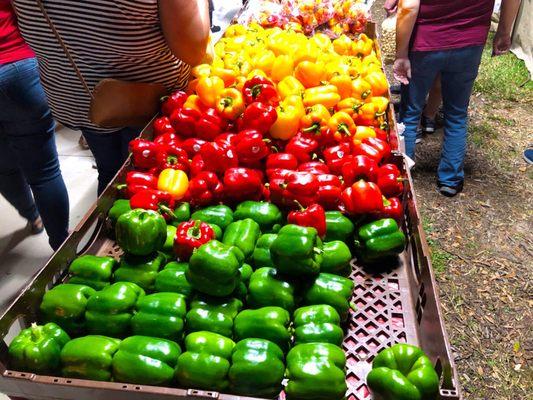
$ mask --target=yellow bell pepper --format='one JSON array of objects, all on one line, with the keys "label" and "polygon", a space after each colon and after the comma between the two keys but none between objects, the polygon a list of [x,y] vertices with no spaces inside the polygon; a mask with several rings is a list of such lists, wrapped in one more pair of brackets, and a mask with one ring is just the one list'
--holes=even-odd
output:
[{"label": "yellow bell pepper", "polygon": [[283,99],[291,95],[296,95],[300,96],[304,93],[305,88],[301,82],[293,76],[287,76],[280,81],[277,86],[278,92],[282,99]]},{"label": "yellow bell pepper", "polygon": [[288,41],[286,32],[281,31],[277,31],[272,33],[266,38],[266,44],[267,48],[273,52],[277,56],[281,55],[288,54],[289,50],[287,44]]},{"label": "yellow bell pepper", "polygon": [[260,69],[264,71],[268,75],[271,73],[273,65],[276,59],[275,54],[270,50],[266,50],[253,59],[253,65],[256,69]]},{"label": "yellow bell pepper", "polygon": [[242,90],[246,81],[248,80],[248,78],[244,76],[238,76],[236,80],[233,86],[233,87],[242,92]]},{"label": "yellow bell pepper", "polygon": [[304,114],[305,116],[305,109],[301,95],[290,95],[283,99],[282,103],[287,106],[292,106],[296,108],[298,112],[299,118],[301,118]]},{"label": "yellow bell pepper", "polygon": [[217,99],[217,104],[216,108],[219,114],[225,118],[229,120],[234,120],[244,112],[245,107],[243,97],[240,91],[234,88],[228,88],[223,90],[220,94]]},{"label": "yellow bell pepper", "polygon": [[234,24],[228,26],[224,34],[224,37],[231,37],[238,36],[246,34],[247,30],[246,29],[243,25],[238,24]]},{"label": "yellow bell pepper", "polygon": [[344,112],[340,111],[333,115],[330,119],[328,123],[329,128],[333,134],[334,138],[338,141],[342,141],[344,137],[349,137],[353,135],[356,131],[356,127],[354,122],[350,115]]},{"label": "yellow bell pepper", "polygon": [[357,126],[355,132],[354,136],[352,138],[353,143],[357,145],[361,143],[363,139],[372,137],[376,137],[376,132],[373,128],[366,126]]},{"label": "yellow bell pepper", "polygon": [[191,69],[191,75],[196,78],[207,77],[211,76],[211,65],[207,64],[199,64]]},{"label": "yellow bell pepper", "polygon": [[247,74],[247,78],[249,79],[255,77],[253,76],[257,76],[268,77],[266,73],[262,70],[260,69],[253,69]]},{"label": "yellow bell pepper", "polygon": [[352,91],[352,78],[348,75],[336,75],[329,80],[330,83],[336,87],[340,96],[342,100],[346,98],[351,97]]},{"label": "yellow bell pepper", "polygon": [[212,76],[214,76],[218,77],[222,79],[224,83],[225,88],[226,87],[230,86],[235,82],[237,74],[234,70],[225,68],[212,68],[211,73]]},{"label": "yellow bell pepper", "polygon": [[270,76],[273,81],[278,82],[284,78],[293,74],[294,70],[294,62],[292,58],[288,55],[279,55],[276,59],[273,64],[272,69]]},{"label": "yellow bell pepper", "polygon": [[340,100],[341,100],[341,96],[339,95],[337,87],[333,85],[326,85],[310,88],[305,90],[303,97],[303,102],[306,107],[310,107],[317,104],[321,104],[328,108],[335,107]]},{"label": "yellow bell pepper", "polygon": [[369,83],[371,87],[372,96],[382,96],[388,94],[388,84],[387,79],[385,75],[382,71],[373,71],[365,76],[365,81]]},{"label": "yellow bell pepper", "polygon": [[198,95],[193,94],[188,97],[183,106],[183,108],[193,109],[202,112],[205,108],[205,106],[201,101]]},{"label": "yellow bell pepper", "polygon": [[362,66],[365,67],[367,67],[371,65],[376,65],[380,67],[381,67],[381,63],[374,52],[373,53],[363,58],[362,62]]},{"label": "yellow bell pepper", "polygon": [[352,97],[353,97],[359,100],[364,100],[368,98],[372,93],[372,86],[365,80],[361,78],[358,78],[352,81]]},{"label": "yellow bell pepper", "polygon": [[325,69],[323,64],[319,64],[308,61],[303,61],[297,65],[295,70],[294,75],[306,88],[316,87],[322,82],[325,76]]},{"label": "yellow bell pepper", "polygon": [[328,129],[328,123],[331,117],[331,114],[325,106],[321,104],[316,104],[316,105],[309,107],[306,114],[300,120],[301,124],[301,128],[303,132],[311,132],[317,134],[321,133],[326,129]]},{"label": "yellow bell pepper", "polygon": [[372,39],[368,38],[364,33],[360,35],[358,40],[353,42],[352,49],[352,54],[353,54],[360,57],[364,57],[368,55],[372,52],[374,44]]},{"label": "yellow bell pepper", "polygon": [[352,47],[353,43],[351,39],[347,36],[343,34],[338,38],[333,41],[333,47],[336,53],[337,53],[341,55],[350,55],[352,52]]},{"label": "yellow bell pepper", "polygon": [[320,48],[323,52],[327,53],[331,52],[333,48],[331,40],[328,36],[322,33],[316,33],[316,34],[312,36],[310,40]]},{"label": "yellow bell pepper", "polygon": [[387,97],[379,96],[373,96],[370,101],[375,106],[376,110],[376,118],[385,114],[390,101]]},{"label": "yellow bell pepper", "polygon": [[297,65],[303,61],[316,62],[320,51],[319,49],[313,42],[306,40],[303,44],[298,47],[294,55],[294,63]]},{"label": "yellow bell pepper", "polygon": [[159,175],[157,185],[158,189],[166,192],[171,194],[176,200],[182,199],[187,191],[189,185],[189,181],[187,175],[184,171],[168,168],[161,171]]},{"label": "yellow bell pepper", "polygon": [[217,98],[224,89],[225,88],[223,80],[217,76],[210,77],[204,77],[200,78],[198,83],[196,87],[196,91],[198,96],[203,104],[209,107],[215,107],[217,102]]},{"label": "yellow bell pepper", "polygon": [[213,47],[215,55],[219,57],[223,57],[226,52],[227,51],[225,42],[221,41],[215,43]]},{"label": "yellow bell pepper", "polygon": [[345,75],[349,74],[349,66],[339,62],[339,60],[335,60],[337,61],[332,61],[326,64],[325,67],[325,79],[327,80],[331,80],[334,76],[341,75]]},{"label": "yellow bell pepper", "polygon": [[277,114],[277,118],[275,122],[269,130],[270,135],[275,139],[288,140],[297,134],[300,126],[300,112],[296,106],[287,104],[283,102],[276,108]]},{"label": "yellow bell pepper", "polygon": [[363,101],[356,99],[352,97],[350,97],[340,101],[337,105],[337,109],[338,111],[342,111],[348,114],[353,118],[357,113],[360,107],[364,104]]}]

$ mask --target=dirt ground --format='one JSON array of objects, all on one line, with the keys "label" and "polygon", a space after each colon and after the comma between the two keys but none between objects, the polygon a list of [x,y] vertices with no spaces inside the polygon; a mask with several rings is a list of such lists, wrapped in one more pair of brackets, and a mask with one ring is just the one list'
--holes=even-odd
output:
[{"label": "dirt ground", "polygon": [[[436,192],[436,170],[440,155],[442,129],[427,138],[417,148],[416,166],[413,172],[415,188],[432,253],[433,266],[436,272],[447,329],[454,352],[465,399],[518,400],[533,399],[533,334],[533,286],[533,169],[522,160],[522,151],[533,144],[533,102],[520,99],[515,101],[490,99],[474,93],[470,109],[469,143],[465,166],[465,185],[463,193],[451,199],[442,196]],[[375,5],[374,18],[379,25],[384,16],[380,9],[383,2],[378,0]]]}]

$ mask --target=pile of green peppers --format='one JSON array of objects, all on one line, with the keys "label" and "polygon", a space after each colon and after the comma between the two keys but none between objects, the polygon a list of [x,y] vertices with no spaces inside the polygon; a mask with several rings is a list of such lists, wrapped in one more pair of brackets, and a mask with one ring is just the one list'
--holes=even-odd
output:
[{"label": "pile of green peppers", "polygon": [[[353,255],[371,264],[398,254],[405,247],[405,238],[394,220],[385,219],[358,227],[339,211],[326,211],[326,234],[320,238],[315,228],[284,223],[286,218],[276,205],[266,202],[244,201],[233,210],[222,204],[192,211],[186,202],[177,208],[171,220],[167,221],[157,212],[131,208],[119,199],[109,213],[116,240],[125,253],[119,260],[105,256],[83,255],[74,260],[69,267],[70,279],[46,292],[40,305],[40,315],[44,325],[27,328],[14,340],[9,350],[14,368],[38,373],[61,374],[65,377],[214,390],[248,396],[273,398],[282,390],[282,380],[288,378],[286,392],[289,399],[343,399],[346,391],[344,352],[341,348],[344,336],[343,324],[348,318],[354,283],[348,278]],[[189,260],[177,260],[173,247],[177,224],[188,220],[201,221],[213,228],[214,237],[194,250]],[[390,381],[391,372],[379,372]]]}]

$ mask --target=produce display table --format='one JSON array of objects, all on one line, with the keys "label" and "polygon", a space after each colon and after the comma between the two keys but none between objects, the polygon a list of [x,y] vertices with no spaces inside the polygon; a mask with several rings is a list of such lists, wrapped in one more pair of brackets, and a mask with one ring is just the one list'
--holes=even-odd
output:
[{"label": "produce display table", "polygon": [[[396,151],[389,162],[396,165],[405,179],[402,198],[405,212],[402,226],[407,238],[407,246],[394,263],[385,265],[381,271],[371,270],[355,258],[350,262],[351,272],[349,276],[354,285],[348,319],[343,325],[346,334],[342,346],[346,356],[346,400],[372,399],[372,395],[366,383],[366,377],[372,367],[372,361],[379,352],[397,343],[407,343],[419,346],[431,360],[440,379],[438,399],[457,400],[462,398],[452,354],[442,319],[434,275],[431,267],[430,256],[415,198],[411,176],[402,154]],[[72,399],[81,400],[110,399],[117,400],[177,398],[196,399],[254,400],[258,397],[246,397],[205,390],[175,388],[116,382],[106,382],[42,375],[10,369],[8,346],[13,336],[36,321],[40,321],[39,308],[44,294],[59,283],[69,281],[68,269],[73,260],[83,254],[110,256],[118,260],[124,251],[118,246],[108,213],[114,203],[120,196],[119,184],[124,182],[128,171],[134,169],[130,158],[63,245],[11,303],[0,319],[0,377],[0,391],[13,398],[40,399]],[[394,148],[398,147],[393,111],[389,106],[385,119],[389,128],[389,140]],[[152,138],[153,130],[151,122],[141,133],[142,138]],[[371,38],[375,37],[373,24],[368,24],[366,32]],[[278,399],[286,399],[283,391]],[[379,56],[379,47],[374,49]]]}]

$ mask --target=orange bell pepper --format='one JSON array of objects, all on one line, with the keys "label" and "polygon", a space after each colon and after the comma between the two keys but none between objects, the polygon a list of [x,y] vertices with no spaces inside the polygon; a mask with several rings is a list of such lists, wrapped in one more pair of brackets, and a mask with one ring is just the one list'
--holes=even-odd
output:
[{"label": "orange bell pepper", "polygon": [[359,100],[364,100],[368,98],[372,93],[372,87],[369,82],[368,82],[362,78],[358,78],[352,81],[352,97],[353,97]]},{"label": "orange bell pepper", "polygon": [[277,86],[278,92],[282,99],[283,99],[291,95],[297,95],[301,96],[305,90],[305,88],[299,80],[292,76],[287,76],[280,81]]},{"label": "orange bell pepper", "polygon": [[348,114],[353,118],[357,113],[359,109],[364,103],[360,100],[358,100],[352,97],[350,97],[340,101],[337,105],[337,110],[340,111],[346,112]]},{"label": "orange bell pepper", "polygon": [[363,139],[367,138],[376,137],[376,131],[372,128],[368,126],[357,126],[354,136],[352,138],[353,143],[357,145],[361,143]]},{"label": "orange bell pepper", "polygon": [[189,96],[183,105],[183,108],[189,109],[193,109],[198,111],[201,112],[205,109],[205,105],[201,102],[199,96],[194,94],[190,95]]},{"label": "orange bell pepper", "polygon": [[349,137],[353,135],[356,130],[356,126],[353,120],[350,115],[341,111],[334,114],[330,119],[328,123],[328,127],[333,133],[334,138],[338,141],[343,141],[345,137]]},{"label": "orange bell pepper", "polygon": [[262,52],[252,60],[254,67],[263,71],[268,75],[271,73],[276,57],[274,53],[270,50],[265,50],[267,51]]},{"label": "orange bell pepper", "polygon": [[284,78],[293,74],[294,70],[294,62],[292,58],[288,55],[279,55],[275,60],[273,64],[270,76],[273,81],[278,82]]},{"label": "orange bell pepper", "polygon": [[373,71],[367,75],[364,79],[370,84],[373,97],[374,96],[382,96],[388,93],[388,84],[386,76],[383,72],[379,71]]},{"label": "orange bell pepper", "polygon": [[337,87],[338,93],[340,94],[341,100],[352,96],[352,80],[350,76],[346,75],[337,75],[332,77],[329,82],[333,85]]},{"label": "orange bell pepper", "polygon": [[243,88],[245,83],[248,79],[244,76],[238,76],[233,86],[232,84],[232,87],[234,87],[242,93]]},{"label": "orange bell pepper", "polygon": [[316,104],[321,104],[328,108],[335,107],[337,103],[341,100],[341,96],[339,95],[337,87],[333,85],[324,85],[310,88],[305,90],[303,97],[304,106],[308,107],[312,106]]},{"label": "orange bell pepper", "polygon": [[216,76],[222,79],[224,83],[225,87],[231,86],[235,81],[236,79],[237,74],[234,70],[226,68],[212,68],[211,73],[212,76]]},{"label": "orange bell pepper", "polygon": [[310,132],[318,134],[329,128],[328,127],[328,123],[331,117],[331,114],[325,106],[321,104],[316,104],[316,105],[309,107],[306,114],[300,120],[301,124],[301,128],[303,132]]},{"label": "orange bell pepper", "polygon": [[374,43],[372,39],[368,38],[364,33],[360,35],[358,40],[353,42],[352,49],[352,54],[357,55],[355,56],[363,57],[367,56],[372,52]]},{"label": "orange bell pepper", "polygon": [[191,69],[191,75],[196,78],[207,77],[211,75],[211,66],[208,64],[199,64]]},{"label": "orange bell pepper", "polygon": [[234,120],[240,115],[244,112],[245,107],[243,97],[240,91],[234,88],[227,88],[222,91],[217,99],[217,110],[219,114],[225,118],[230,120]]},{"label": "orange bell pepper", "polygon": [[275,139],[288,140],[297,134],[300,127],[301,111],[298,106],[286,101],[282,101],[276,109],[277,113],[277,118],[275,122],[271,127],[269,131],[270,135]]},{"label": "orange bell pepper", "polygon": [[187,175],[184,171],[168,168],[161,171],[159,175],[157,185],[158,189],[166,192],[171,194],[176,200],[182,199],[187,191],[189,185],[189,181]]},{"label": "orange bell pepper", "polygon": [[319,85],[325,76],[325,69],[323,65],[315,63],[308,61],[303,61],[297,65],[294,72],[294,76],[307,88],[315,87]]},{"label": "orange bell pepper", "polygon": [[217,99],[219,95],[224,89],[224,81],[220,78],[216,76],[211,77],[204,77],[200,78],[198,83],[196,87],[196,91],[198,96],[203,104],[209,107],[215,107],[217,103]]},{"label": "orange bell pepper", "polygon": [[347,36],[343,34],[338,38],[333,41],[333,45],[335,52],[341,55],[350,55],[352,52],[352,47],[353,43],[351,39]]}]

